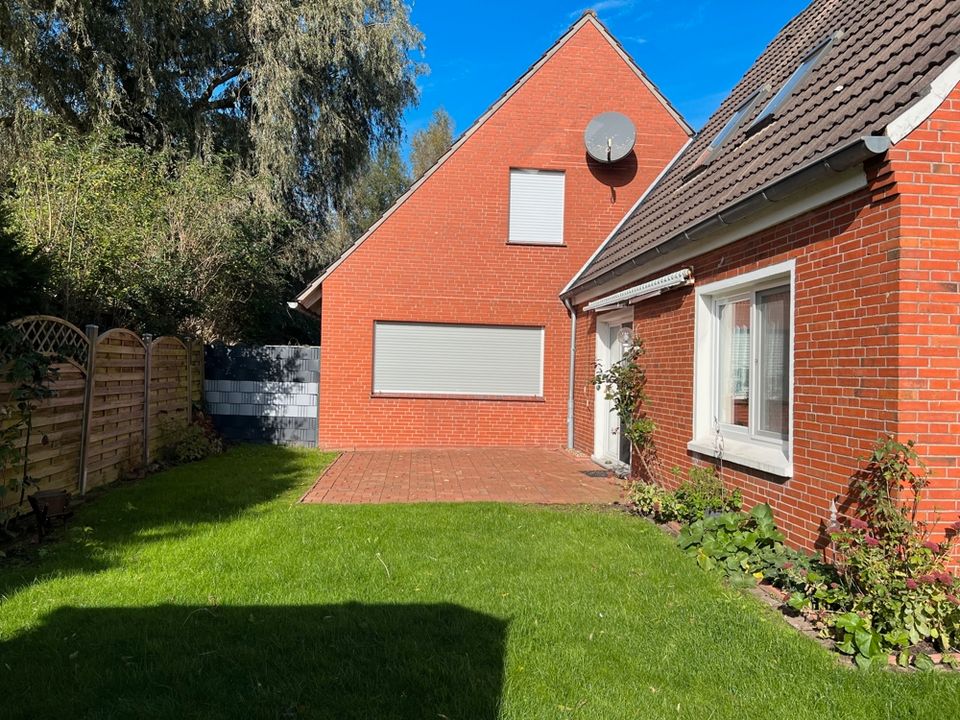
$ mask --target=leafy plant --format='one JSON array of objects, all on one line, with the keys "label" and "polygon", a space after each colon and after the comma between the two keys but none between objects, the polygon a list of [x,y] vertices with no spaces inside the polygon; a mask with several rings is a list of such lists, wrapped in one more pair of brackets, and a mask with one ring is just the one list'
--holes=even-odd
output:
[{"label": "leafy plant", "polygon": [[633,457],[639,464],[647,481],[654,481],[658,478],[655,471],[657,464],[656,448],[654,437],[656,426],[652,419],[647,416],[645,407],[650,402],[645,390],[647,382],[646,371],[639,362],[645,353],[642,339],[633,336],[626,345],[621,359],[606,370],[598,367],[592,382],[596,388],[603,391],[606,399],[612,401],[614,410],[621,422],[621,429],[633,448]]},{"label": "leafy plant", "polygon": [[[688,478],[679,484],[674,494],[674,512],[680,520],[687,522],[702,519],[707,515],[741,510],[743,503],[739,490],[730,491],[725,487],[713,466],[692,466],[689,471]],[[679,469],[675,468],[673,472],[679,475]]]},{"label": "leafy plant", "polygon": [[708,570],[719,568],[736,581],[752,582],[763,579],[767,570],[791,557],[794,552],[784,545],[784,535],[776,527],[771,508],[764,503],[753,507],[749,513],[728,512],[696,520],[681,531],[678,540],[680,547],[695,558],[702,568]]},{"label": "leafy plant", "polygon": [[[687,479],[680,482],[676,490],[671,492],[654,483],[642,482],[634,483],[629,492],[629,496],[637,511],[660,522],[678,521],[682,523],[689,523],[700,520],[709,515],[741,510],[743,503],[739,490],[728,491],[713,466],[691,468]],[[674,468],[672,472],[677,476],[680,472],[679,468]]]},{"label": "leafy plant", "polygon": [[185,424],[170,418],[161,418],[159,426],[160,430],[161,444],[159,452],[159,460],[162,465],[169,466],[198,461],[210,456],[222,453],[224,449],[222,440],[202,416],[195,421]]},{"label": "leafy plant", "polygon": [[[62,359],[59,355],[50,355],[37,352],[16,328],[7,325],[0,327],[0,379],[12,388],[0,414],[0,480],[0,507],[9,492],[19,492],[19,500],[16,506],[0,509],[0,519],[4,530],[11,519],[20,514],[27,488],[35,483],[29,472],[29,455],[33,429],[33,414],[39,403],[53,395],[51,384],[58,378],[58,371],[54,364]],[[18,465],[22,468],[17,478],[12,472]]]},{"label": "leafy plant", "polygon": [[834,626],[840,634],[836,647],[842,653],[853,656],[858,666],[864,669],[868,668],[877,660],[885,661],[887,655],[880,633],[870,627],[869,620],[854,612],[847,612],[837,617],[834,622]]},{"label": "leafy plant", "polygon": [[911,441],[903,444],[889,437],[880,440],[854,483],[857,514],[833,533],[834,561],[840,581],[853,597],[852,610],[861,615],[880,636],[883,647],[904,649],[925,641],[945,651],[956,645],[960,634],[960,605],[956,578],[947,570],[956,534],[949,533],[941,543],[931,540],[930,526],[918,516],[923,492],[928,484],[928,474]]}]

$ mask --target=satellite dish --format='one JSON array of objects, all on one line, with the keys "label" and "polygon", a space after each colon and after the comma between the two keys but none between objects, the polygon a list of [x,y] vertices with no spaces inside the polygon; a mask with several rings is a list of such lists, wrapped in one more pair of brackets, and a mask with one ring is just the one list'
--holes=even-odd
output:
[{"label": "satellite dish", "polygon": [[591,158],[599,162],[608,164],[617,162],[627,156],[633,149],[636,139],[636,130],[630,119],[618,112],[605,112],[594,117],[587,126],[584,135],[586,149]]}]

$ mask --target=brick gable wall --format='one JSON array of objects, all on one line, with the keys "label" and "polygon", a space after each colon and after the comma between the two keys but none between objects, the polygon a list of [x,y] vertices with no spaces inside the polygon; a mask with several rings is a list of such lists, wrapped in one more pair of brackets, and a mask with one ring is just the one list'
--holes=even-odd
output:
[{"label": "brick gable wall", "polygon": [[[565,446],[569,343],[569,318],[557,295],[686,140],[683,130],[592,24],[586,24],[562,47],[365,241],[324,281],[322,308],[322,357],[319,428],[321,448],[502,445]],[[375,320],[457,323],[538,325],[545,327],[544,401],[372,398],[372,339]],[[565,247],[507,246],[510,168],[556,169],[566,171]],[[625,113],[638,126],[637,161],[612,171],[587,165],[582,134],[591,117],[609,109]]]}]

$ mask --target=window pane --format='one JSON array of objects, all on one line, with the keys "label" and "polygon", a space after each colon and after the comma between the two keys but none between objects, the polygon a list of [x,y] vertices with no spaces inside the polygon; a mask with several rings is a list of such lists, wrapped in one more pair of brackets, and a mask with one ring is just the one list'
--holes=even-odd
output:
[{"label": "window pane", "polygon": [[788,406],[789,396],[790,298],[789,287],[780,287],[758,294],[757,301],[760,341],[758,396],[758,432],[771,433],[786,439],[788,432],[789,410]]},{"label": "window pane", "polygon": [[749,388],[750,384],[750,333],[751,309],[749,299],[722,305],[720,310],[719,355],[719,422],[748,428],[750,412]]}]

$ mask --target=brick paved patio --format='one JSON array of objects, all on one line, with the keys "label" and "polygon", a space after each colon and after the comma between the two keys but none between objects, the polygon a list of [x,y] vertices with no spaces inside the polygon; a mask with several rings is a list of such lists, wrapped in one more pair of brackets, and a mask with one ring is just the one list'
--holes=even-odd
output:
[{"label": "brick paved patio", "polygon": [[332,464],[301,501],[308,503],[347,504],[358,503],[472,502],[481,501],[548,504],[608,504],[621,497],[620,481],[588,459],[562,450],[498,448],[469,448],[464,449],[369,450],[345,452]]}]

